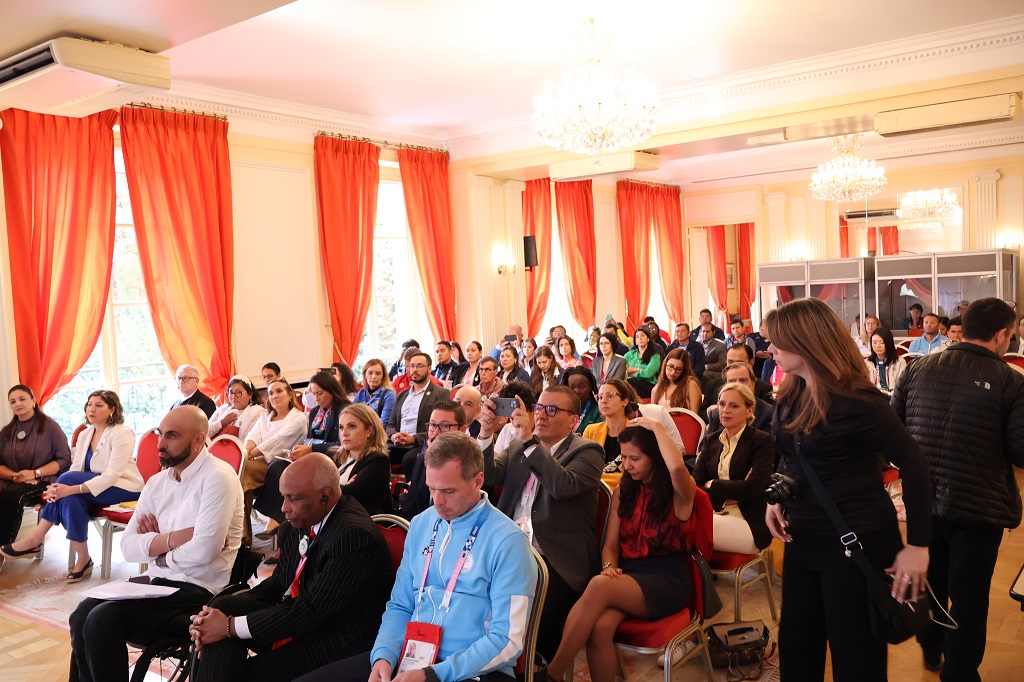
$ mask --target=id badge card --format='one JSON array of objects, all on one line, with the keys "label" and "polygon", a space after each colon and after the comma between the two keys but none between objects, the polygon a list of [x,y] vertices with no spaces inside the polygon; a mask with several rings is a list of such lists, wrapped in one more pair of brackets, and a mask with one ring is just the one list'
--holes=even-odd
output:
[{"label": "id badge card", "polygon": [[439,626],[428,623],[416,622],[409,622],[406,626],[406,635],[397,672],[402,673],[427,667],[436,662],[443,629]]}]

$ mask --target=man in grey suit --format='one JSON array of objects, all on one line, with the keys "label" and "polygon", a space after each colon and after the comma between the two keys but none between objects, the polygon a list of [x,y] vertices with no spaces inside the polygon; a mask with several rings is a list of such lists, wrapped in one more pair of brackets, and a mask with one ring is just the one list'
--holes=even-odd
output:
[{"label": "man in grey suit", "polygon": [[542,393],[532,413],[520,408],[513,411],[511,419],[517,435],[505,452],[494,453],[493,438],[496,426],[492,400],[480,412],[481,429],[478,441],[484,451],[485,467],[485,485],[504,485],[497,507],[520,526],[543,557],[550,573],[550,582],[538,633],[537,649],[550,661],[557,649],[566,616],[599,568],[599,540],[596,535],[598,488],[604,464],[604,451],[600,445],[573,433],[580,410],[579,397],[569,387],[553,386]]},{"label": "man in grey suit", "polygon": [[436,403],[442,400],[450,399],[450,391],[430,382],[431,358],[424,353],[417,353],[407,360],[406,370],[410,380],[410,387],[398,394],[391,416],[384,428],[390,442],[391,461],[395,464],[403,463],[403,457],[409,452],[414,453],[408,463],[407,478],[411,475],[411,468],[415,458],[415,453],[420,450],[427,436],[427,423]]},{"label": "man in grey suit", "polygon": [[705,357],[705,370],[703,374],[703,378],[704,382],[714,379],[724,368],[727,362],[726,357],[727,349],[724,342],[715,337],[714,326],[708,323],[702,325],[701,334],[701,339]]}]

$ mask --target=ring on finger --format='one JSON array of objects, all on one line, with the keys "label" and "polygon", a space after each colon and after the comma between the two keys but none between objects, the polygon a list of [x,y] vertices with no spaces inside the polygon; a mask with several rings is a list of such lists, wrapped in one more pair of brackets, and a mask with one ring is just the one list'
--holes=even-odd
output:
[{"label": "ring on finger", "polygon": [[912,581],[911,577],[908,575],[904,574],[902,577],[902,581],[906,583],[911,583]]}]

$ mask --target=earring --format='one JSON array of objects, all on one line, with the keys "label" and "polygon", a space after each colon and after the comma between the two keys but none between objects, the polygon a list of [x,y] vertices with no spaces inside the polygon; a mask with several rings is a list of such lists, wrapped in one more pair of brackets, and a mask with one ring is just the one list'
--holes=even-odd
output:
[{"label": "earring", "polygon": [[113,425],[114,424],[113,415],[112,413],[108,418],[107,422],[108,422],[109,425]]}]

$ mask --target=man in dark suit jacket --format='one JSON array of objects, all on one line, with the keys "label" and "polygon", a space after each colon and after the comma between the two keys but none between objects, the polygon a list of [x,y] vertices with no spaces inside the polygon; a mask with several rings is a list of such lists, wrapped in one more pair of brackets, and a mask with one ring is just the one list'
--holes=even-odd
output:
[{"label": "man in dark suit jacket", "polygon": [[402,457],[410,450],[421,448],[427,436],[427,423],[436,403],[441,400],[450,398],[450,391],[431,382],[431,357],[421,352],[409,358],[406,368],[410,381],[410,387],[398,394],[391,416],[385,427],[391,446],[392,463],[402,463]]},{"label": "man in dark suit jacket", "polygon": [[592,577],[599,572],[599,548],[597,534],[597,512],[598,488],[604,464],[604,450],[599,444],[572,433],[580,410],[579,397],[566,386],[552,386],[541,394],[532,413],[520,408],[513,412],[511,421],[518,433],[506,452],[495,454],[493,440],[497,420],[492,411],[494,403],[488,400],[480,413],[481,429],[479,442],[484,452],[485,485],[504,485],[497,507],[525,531],[543,556],[550,572],[550,582],[538,633],[537,648],[549,661],[557,650],[566,616]]},{"label": "man in dark suit jacket", "polygon": [[181,365],[176,372],[176,380],[178,388],[183,397],[177,401],[171,406],[171,410],[181,406],[190,405],[198,407],[206,414],[207,418],[211,418],[216,409],[214,401],[208,396],[199,391],[199,372],[196,367],[189,365]]},{"label": "man in dark suit jacket", "polygon": [[[231,680],[289,680],[327,664],[367,650],[373,643],[391,588],[391,561],[388,547],[379,529],[359,503],[341,493],[336,466],[327,456],[315,452],[291,463],[279,482],[285,499],[283,509],[291,525],[283,534],[281,556],[273,575],[252,589],[236,594],[217,597],[194,618],[189,632],[201,650],[198,666],[190,675],[196,682]],[[250,648],[258,655],[246,659]]]},{"label": "man in dark suit jacket", "polygon": [[682,348],[687,351],[693,372],[699,379],[705,371],[705,355],[703,345],[690,332],[690,326],[684,322],[676,325],[675,330],[675,340],[668,346],[667,350],[670,351],[676,348]]},{"label": "man in dark suit jacket", "polygon": [[[705,418],[708,408],[716,404],[718,399],[718,392],[726,381],[725,376],[733,365],[740,364],[749,366],[753,374],[754,358],[754,352],[744,344],[737,344],[726,351],[726,364],[718,375],[706,378],[704,385],[704,397],[700,417]],[[772,386],[768,383],[757,378],[755,373],[751,382],[748,386],[758,400],[774,405],[774,398]],[[743,377],[744,373],[740,373],[734,376]]]}]

